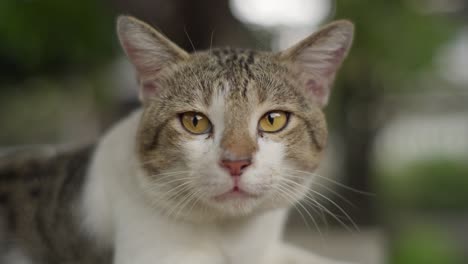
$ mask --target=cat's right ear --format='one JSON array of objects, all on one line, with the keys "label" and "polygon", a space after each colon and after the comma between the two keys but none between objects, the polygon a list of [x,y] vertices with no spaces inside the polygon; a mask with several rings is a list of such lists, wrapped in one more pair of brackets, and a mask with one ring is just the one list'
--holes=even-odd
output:
[{"label": "cat's right ear", "polygon": [[136,67],[140,84],[139,95],[140,100],[144,101],[148,98],[157,94],[158,90],[157,82],[158,74],[162,69],[170,65],[189,58],[189,54],[147,24],[135,18],[128,16],[119,16],[117,20],[117,32],[121,45],[132,64]]}]

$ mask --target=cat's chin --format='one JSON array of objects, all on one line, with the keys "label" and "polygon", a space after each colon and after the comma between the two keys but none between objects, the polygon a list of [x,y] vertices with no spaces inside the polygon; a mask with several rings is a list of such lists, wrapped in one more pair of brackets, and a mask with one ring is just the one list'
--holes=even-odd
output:
[{"label": "cat's chin", "polygon": [[234,188],[226,192],[219,195],[214,196],[213,199],[217,202],[224,202],[233,200],[237,200],[242,201],[247,199],[251,199],[258,198],[258,195],[253,194],[241,189],[237,187],[234,187]]},{"label": "cat's chin", "polygon": [[223,194],[216,196],[212,197],[209,201],[206,201],[206,206],[211,209],[206,211],[208,217],[212,216],[218,220],[234,219],[239,218],[243,218],[258,214],[276,208],[276,205],[266,205],[264,200],[262,196],[260,195],[251,194],[246,192],[238,192],[230,191]]},{"label": "cat's chin", "polygon": [[213,197],[203,201],[203,207],[195,209],[188,215],[184,215],[182,218],[189,221],[196,222],[212,222],[248,217],[259,213],[265,211],[264,208],[260,208],[260,197],[258,197],[244,193],[236,192],[230,192]]},{"label": "cat's chin", "polygon": [[207,197],[200,199],[198,204],[186,211],[181,212],[175,215],[171,213],[170,217],[175,217],[174,220],[181,220],[186,222],[199,223],[214,223],[222,221],[229,221],[239,219],[244,219],[264,213],[273,210],[281,208],[286,208],[290,205],[280,200],[273,202],[266,202],[266,200],[270,201],[270,199],[261,195],[255,195],[244,193],[228,192],[217,196]]}]

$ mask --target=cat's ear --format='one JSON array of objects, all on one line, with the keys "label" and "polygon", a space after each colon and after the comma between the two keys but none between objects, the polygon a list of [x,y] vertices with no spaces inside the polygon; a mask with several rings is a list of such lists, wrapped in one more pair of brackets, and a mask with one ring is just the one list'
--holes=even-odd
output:
[{"label": "cat's ear", "polygon": [[117,20],[117,32],[121,45],[132,64],[136,67],[140,85],[139,98],[143,101],[149,97],[154,96],[158,91],[157,83],[158,73],[164,68],[172,64],[189,58],[189,54],[147,24],[135,18],[128,16],[119,16]]},{"label": "cat's ear", "polygon": [[317,32],[306,38],[295,45],[279,54],[281,60],[293,65],[294,68],[298,70],[301,76],[301,81],[304,87],[311,97],[321,108],[327,104],[334,78],[338,69],[347,55],[352,43],[354,30],[354,26],[350,21],[342,20],[328,24]]}]

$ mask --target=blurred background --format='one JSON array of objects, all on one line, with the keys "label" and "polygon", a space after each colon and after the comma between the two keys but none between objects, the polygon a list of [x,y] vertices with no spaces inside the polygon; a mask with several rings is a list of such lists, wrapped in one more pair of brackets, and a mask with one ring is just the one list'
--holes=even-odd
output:
[{"label": "blurred background", "polygon": [[248,47],[266,50],[280,50],[303,38],[328,21],[345,18],[356,24],[356,36],[353,48],[338,77],[329,106],[326,110],[331,133],[327,158],[320,171],[319,183],[310,190],[323,206],[302,203],[294,209],[285,235],[288,240],[327,256],[368,264],[384,263],[401,264],[463,264],[468,262],[468,0],[363,0],[359,1],[333,0],[170,0],[90,0],[72,1],[50,0],[0,0],[0,150],[33,145],[77,145],[93,141],[111,125],[138,105],[134,71],[119,48],[114,28],[116,14],[131,14],[153,25],[182,47],[189,51],[218,46]]}]

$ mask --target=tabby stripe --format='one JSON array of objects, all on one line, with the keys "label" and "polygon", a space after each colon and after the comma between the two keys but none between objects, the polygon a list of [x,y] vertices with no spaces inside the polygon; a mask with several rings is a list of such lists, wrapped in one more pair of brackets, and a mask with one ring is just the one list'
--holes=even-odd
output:
[{"label": "tabby stripe", "polygon": [[154,136],[153,136],[151,141],[150,144],[145,145],[144,148],[145,151],[149,151],[155,149],[157,146],[159,141],[159,137],[162,129],[165,125],[166,126],[170,119],[166,119],[165,121],[160,124],[154,129],[155,131]]}]

